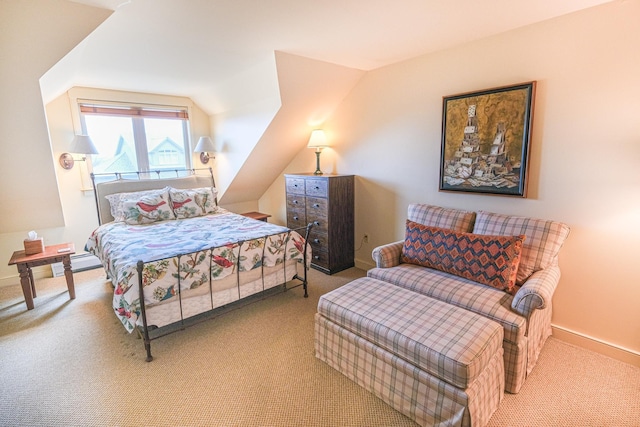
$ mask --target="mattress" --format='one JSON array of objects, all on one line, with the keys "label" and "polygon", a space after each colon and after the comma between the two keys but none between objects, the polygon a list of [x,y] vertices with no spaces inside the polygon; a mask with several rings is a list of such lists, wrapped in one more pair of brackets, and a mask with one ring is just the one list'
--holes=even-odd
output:
[{"label": "mattress", "polygon": [[[91,233],[85,249],[98,257],[114,284],[113,310],[129,333],[142,323],[137,263],[142,262],[142,278],[145,309],[149,311],[147,318],[149,325],[162,326],[237,300],[290,280],[294,277],[304,259],[305,239],[295,230],[238,215],[220,208],[214,214],[192,218],[162,221],[150,224],[134,225],[118,222],[103,224]],[[308,248],[307,259],[312,259]]]}]

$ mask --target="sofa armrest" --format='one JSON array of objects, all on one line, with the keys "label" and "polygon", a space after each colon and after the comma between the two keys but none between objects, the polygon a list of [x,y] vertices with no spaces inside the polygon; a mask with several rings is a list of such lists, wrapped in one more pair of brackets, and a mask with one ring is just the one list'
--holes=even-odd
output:
[{"label": "sofa armrest", "polygon": [[372,257],[376,264],[376,267],[381,268],[387,268],[396,266],[400,264],[400,257],[402,252],[402,248],[404,244],[404,240],[392,243],[391,243],[374,248],[372,252]]},{"label": "sofa armrest", "polygon": [[542,309],[549,305],[560,278],[560,271],[559,266],[555,265],[536,272],[529,277],[515,295],[511,305],[512,309],[523,316],[528,319],[534,309]]}]

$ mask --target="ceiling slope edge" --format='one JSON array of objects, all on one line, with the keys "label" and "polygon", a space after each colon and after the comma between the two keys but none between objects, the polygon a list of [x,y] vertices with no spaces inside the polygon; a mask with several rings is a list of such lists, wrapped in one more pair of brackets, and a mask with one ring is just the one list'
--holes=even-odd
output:
[{"label": "ceiling slope edge", "polygon": [[221,203],[228,204],[258,200],[300,151],[306,147],[311,130],[322,125],[332,114],[364,75],[365,71],[286,53],[276,51],[277,79],[281,102],[280,108],[248,153],[241,166],[234,175],[220,199]]},{"label": "ceiling slope edge", "polygon": [[63,9],[67,14],[67,19],[74,21],[73,29],[77,31],[79,29],[83,30],[77,34],[70,30],[65,31],[65,36],[74,35],[81,38],[72,39],[66,52],[59,60],[40,77],[39,81],[44,106],[77,84],[77,70],[81,69],[85,49],[92,34],[112,16],[115,11],[68,1],[68,9]]}]

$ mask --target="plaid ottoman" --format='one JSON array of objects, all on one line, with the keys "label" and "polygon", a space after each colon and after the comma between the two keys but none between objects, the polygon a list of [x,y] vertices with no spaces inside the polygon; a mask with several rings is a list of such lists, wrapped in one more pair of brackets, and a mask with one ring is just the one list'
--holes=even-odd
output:
[{"label": "plaid ottoman", "polygon": [[388,283],[364,276],[320,297],[315,321],[315,351],[318,358],[374,394],[397,410],[424,426],[444,425],[451,426],[482,426],[486,424],[502,399],[504,392],[503,329],[498,323],[468,311]]}]

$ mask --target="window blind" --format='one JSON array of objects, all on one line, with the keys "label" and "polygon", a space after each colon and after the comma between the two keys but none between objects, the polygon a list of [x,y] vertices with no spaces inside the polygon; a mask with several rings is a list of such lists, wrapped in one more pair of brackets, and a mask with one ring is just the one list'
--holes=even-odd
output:
[{"label": "window blind", "polygon": [[80,104],[80,112],[83,114],[110,115],[116,116],[137,117],[156,118],[173,119],[188,120],[188,114],[186,110],[180,109],[158,109],[139,107],[124,107],[104,106],[84,104]]}]

